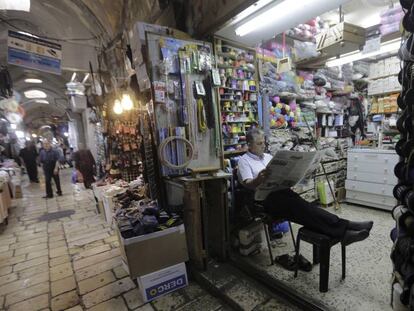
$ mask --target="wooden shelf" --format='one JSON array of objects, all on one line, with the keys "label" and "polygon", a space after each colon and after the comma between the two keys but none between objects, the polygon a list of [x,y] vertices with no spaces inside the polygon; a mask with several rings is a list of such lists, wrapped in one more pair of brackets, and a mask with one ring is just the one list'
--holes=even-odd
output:
[{"label": "wooden shelf", "polygon": [[232,102],[240,102],[238,101],[247,102],[257,102],[257,100],[251,100],[253,101],[247,100],[243,100],[239,99],[241,100],[235,99],[220,99],[221,102],[229,101]]},{"label": "wooden shelf", "polygon": [[243,110],[245,111],[227,111],[221,110],[222,113],[257,113],[257,111]]},{"label": "wooden shelf", "polygon": [[246,142],[238,142],[240,143],[230,144],[223,144],[224,147],[234,146],[239,145],[245,145],[248,143]]},{"label": "wooden shelf", "polygon": [[250,121],[224,121],[221,123],[255,123],[258,121],[254,121],[248,120]]},{"label": "wooden shelf", "polygon": [[247,152],[247,150],[237,150],[233,151],[224,151],[224,156],[228,156],[237,155],[243,154]]},{"label": "wooden shelf", "polygon": [[[258,91],[246,90],[240,89],[220,86],[219,88],[227,89],[230,90],[235,91],[248,92],[255,93]],[[233,95],[232,93],[228,93],[226,94]],[[219,95],[223,95],[225,94],[221,94]]]},{"label": "wooden shelf", "polygon": [[369,80],[376,80],[389,77],[394,76],[398,76],[398,73],[392,73],[394,74],[389,74],[381,76],[375,77],[368,77]]},{"label": "wooden shelf", "polygon": [[232,66],[228,65],[218,64],[218,68],[225,69],[232,69],[248,71],[254,73],[257,71],[255,69],[251,69],[241,66]]},{"label": "wooden shelf", "polygon": [[395,93],[399,93],[401,92],[401,88],[395,90],[393,90],[377,93],[369,94],[368,92],[368,96],[376,96],[387,95]]}]

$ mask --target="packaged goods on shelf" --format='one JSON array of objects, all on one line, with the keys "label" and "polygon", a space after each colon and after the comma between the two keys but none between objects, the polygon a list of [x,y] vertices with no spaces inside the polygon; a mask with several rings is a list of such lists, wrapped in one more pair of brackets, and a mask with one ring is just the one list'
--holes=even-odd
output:
[{"label": "packaged goods on shelf", "polygon": [[318,52],[316,47],[316,43],[312,42],[305,42],[294,40],[294,51],[295,61],[298,61],[312,58],[320,56],[320,52]]},{"label": "packaged goods on shelf", "polygon": [[381,13],[380,18],[381,16],[381,22],[380,31],[382,36],[384,36],[388,34],[395,33],[400,31],[400,25],[402,18],[403,20],[404,13],[400,5],[397,5]]},{"label": "packaged goods on shelf", "polygon": [[352,68],[354,72],[354,73],[358,73],[362,75],[361,78],[364,77],[368,77],[370,73],[370,70],[371,64],[367,62],[363,61],[357,61],[352,64]]},{"label": "packaged goods on shelf", "polygon": [[400,91],[401,87],[398,81],[398,77],[396,76],[391,76],[387,77],[374,80],[371,80],[368,85],[368,95],[380,95],[385,93],[398,92]]},{"label": "packaged goods on shelf", "polygon": [[377,79],[386,76],[393,75],[397,75],[400,70],[400,62],[399,58],[395,56],[395,57],[386,58],[386,59],[375,62],[370,64],[369,74],[369,78],[372,79]]},{"label": "packaged goods on shelf", "polygon": [[325,22],[320,16],[317,17],[310,20],[305,23],[300,24],[295,27],[290,29],[286,31],[286,35],[290,37],[299,39],[302,41],[306,40],[307,41],[315,42],[315,36],[323,31],[327,30],[329,28],[328,23]]}]

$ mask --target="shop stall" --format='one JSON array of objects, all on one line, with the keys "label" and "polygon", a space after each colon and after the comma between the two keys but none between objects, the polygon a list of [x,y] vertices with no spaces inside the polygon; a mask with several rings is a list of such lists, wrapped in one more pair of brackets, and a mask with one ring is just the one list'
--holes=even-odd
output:
[{"label": "shop stall", "polygon": [[[379,310],[387,302],[380,292],[385,292],[385,283],[368,285],[367,299],[361,292],[365,290],[357,279],[365,268],[370,278],[377,273],[382,280],[390,270],[384,261],[379,264],[381,271],[371,271],[366,267],[376,264],[370,256],[371,245],[357,249],[367,260],[359,260],[343,250],[343,260],[351,277],[339,282],[339,251],[334,247],[340,240],[317,244],[327,238],[316,234],[306,240],[298,226],[286,223],[284,219],[274,219],[244,198],[247,192],[238,180],[238,160],[248,152],[247,133],[256,128],[264,130],[266,141],[266,151],[272,156],[288,151],[297,154],[315,154],[315,166],[306,170],[298,181],[288,187],[314,206],[350,218],[379,219],[377,235],[386,236],[390,220],[386,212],[407,198],[411,184],[400,180],[409,175],[405,161],[398,162],[401,155],[411,159],[410,135],[398,141],[400,131],[410,129],[410,111],[399,93],[399,75],[397,52],[404,37],[387,23],[402,14],[401,7],[389,8],[385,5],[375,10],[383,23],[373,30],[345,20],[341,11],[312,11],[315,16],[302,17],[301,23],[275,33],[264,26],[263,31],[248,23],[260,16],[258,12],[228,23],[215,33],[211,42],[195,40],[182,32],[161,26],[137,23],[129,33],[137,84],[119,87],[106,99],[105,110],[114,110],[102,118],[106,160],[107,180],[93,186],[98,205],[107,222],[117,230],[125,269],[145,287],[144,283],[166,269],[181,270],[185,261],[194,273],[211,269],[211,262],[227,261],[278,291],[283,288],[296,299],[310,301],[326,309],[344,308],[337,303],[346,295],[352,298],[345,308],[358,310],[359,305]],[[303,253],[318,264],[320,255],[326,259],[326,244],[332,252],[331,279],[328,283],[326,261],[317,270],[305,257],[300,267],[293,252],[298,251],[297,236],[313,244],[314,254],[307,249]],[[127,88],[134,103],[134,109],[122,112],[121,96]],[[259,10],[269,12],[278,6],[271,1]],[[299,267],[308,272],[294,277],[292,270]],[[378,252],[390,253],[384,244]],[[396,119],[405,110],[404,118]],[[324,253],[319,252],[319,247],[324,247]],[[146,301],[157,298],[143,297]]]}]

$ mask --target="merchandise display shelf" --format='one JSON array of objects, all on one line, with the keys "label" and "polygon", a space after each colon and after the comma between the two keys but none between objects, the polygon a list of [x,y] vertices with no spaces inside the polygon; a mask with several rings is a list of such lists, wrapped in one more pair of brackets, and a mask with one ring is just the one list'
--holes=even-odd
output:
[{"label": "merchandise display shelf", "polygon": [[223,121],[223,123],[254,123],[257,121],[245,120],[243,121]]},{"label": "merchandise display shelf", "polygon": [[225,147],[228,146],[245,145],[248,143],[246,142],[237,142],[239,143],[229,144],[224,144]]},{"label": "merchandise display shelf", "polygon": [[243,113],[257,113],[257,111],[246,110],[240,111],[231,111],[221,110],[222,113],[234,113],[238,114]]},{"label": "merchandise display shelf", "polygon": [[375,80],[385,78],[394,76],[398,76],[398,72],[396,73],[392,73],[385,75],[374,77],[368,77],[369,80]]},{"label": "merchandise display shelf", "polygon": [[[229,99],[220,99],[220,102],[238,102],[242,101],[243,103],[250,102],[257,102],[257,100],[245,100]],[[223,95],[234,95],[232,94],[220,94]]]},{"label": "merchandise display shelf", "polygon": [[[222,125],[222,136],[227,137],[231,136],[237,138],[235,131],[239,132],[240,129],[243,133],[251,124],[259,123],[258,116],[259,118],[257,95],[252,95],[256,93],[258,85],[255,74],[257,71],[254,65],[256,61],[256,54],[254,50],[230,44],[224,40],[216,39],[215,46],[217,65],[219,69],[221,84],[218,88],[218,97],[220,105],[219,110],[221,115]],[[226,153],[229,148],[233,146],[246,144],[244,136],[239,141],[232,144],[223,144],[225,155],[231,155],[235,152]],[[227,117],[233,114],[239,116],[245,115],[247,118],[239,120],[233,120]],[[237,107],[236,104],[244,103],[242,107]],[[240,126],[235,125],[240,123]]]},{"label": "merchandise display shelf", "polygon": [[395,93],[400,93],[401,91],[401,89],[394,89],[396,90],[392,90],[376,93],[368,93],[368,96],[374,96],[387,95]]},{"label": "merchandise display shelf", "polygon": [[247,152],[247,150],[237,150],[233,151],[226,151],[224,152],[224,156],[234,156],[243,154]]}]

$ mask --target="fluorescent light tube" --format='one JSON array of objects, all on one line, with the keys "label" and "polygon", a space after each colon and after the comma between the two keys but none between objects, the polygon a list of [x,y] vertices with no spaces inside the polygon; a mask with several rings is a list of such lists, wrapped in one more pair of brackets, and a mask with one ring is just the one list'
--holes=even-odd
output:
[{"label": "fluorescent light tube", "polygon": [[267,7],[263,8],[263,12],[237,27],[235,31],[238,36],[244,36],[252,32],[272,26],[275,30],[276,34],[288,29],[295,25],[308,20],[313,16],[318,16],[321,12],[325,12],[337,7],[344,3],[349,2],[349,0],[332,0],[328,1],[324,0],[285,0],[267,9]]},{"label": "fluorescent light tube", "polygon": [[382,44],[380,49],[379,50],[364,54],[363,53],[358,51],[344,55],[339,58],[328,61],[324,64],[328,67],[333,67],[338,66],[360,60],[376,56],[387,53],[393,52],[397,52],[400,47],[401,43],[399,38],[397,41],[393,41],[385,43]]},{"label": "fluorescent light tube", "polygon": [[44,92],[40,90],[39,90],[31,89],[33,90],[28,90],[24,92],[25,97],[29,99],[37,99],[46,98],[47,96],[48,95]]},{"label": "fluorescent light tube", "polygon": [[30,0],[0,0],[0,10],[14,10],[21,11],[30,12]]},{"label": "fluorescent light tube", "polygon": [[34,78],[28,78],[24,80],[26,84],[27,83],[39,84],[43,82],[42,80]]},{"label": "fluorescent light tube", "polygon": [[75,71],[72,75],[70,82],[74,82],[77,75],[77,74]]},{"label": "fluorescent light tube", "polygon": [[242,20],[246,18],[262,8],[263,7],[272,2],[274,0],[259,0],[259,1],[255,3],[240,13],[234,18],[229,25],[233,25],[236,24]]},{"label": "fluorescent light tube", "polygon": [[88,72],[84,77],[83,81],[82,79],[82,84],[84,84],[88,79],[90,75]]}]

